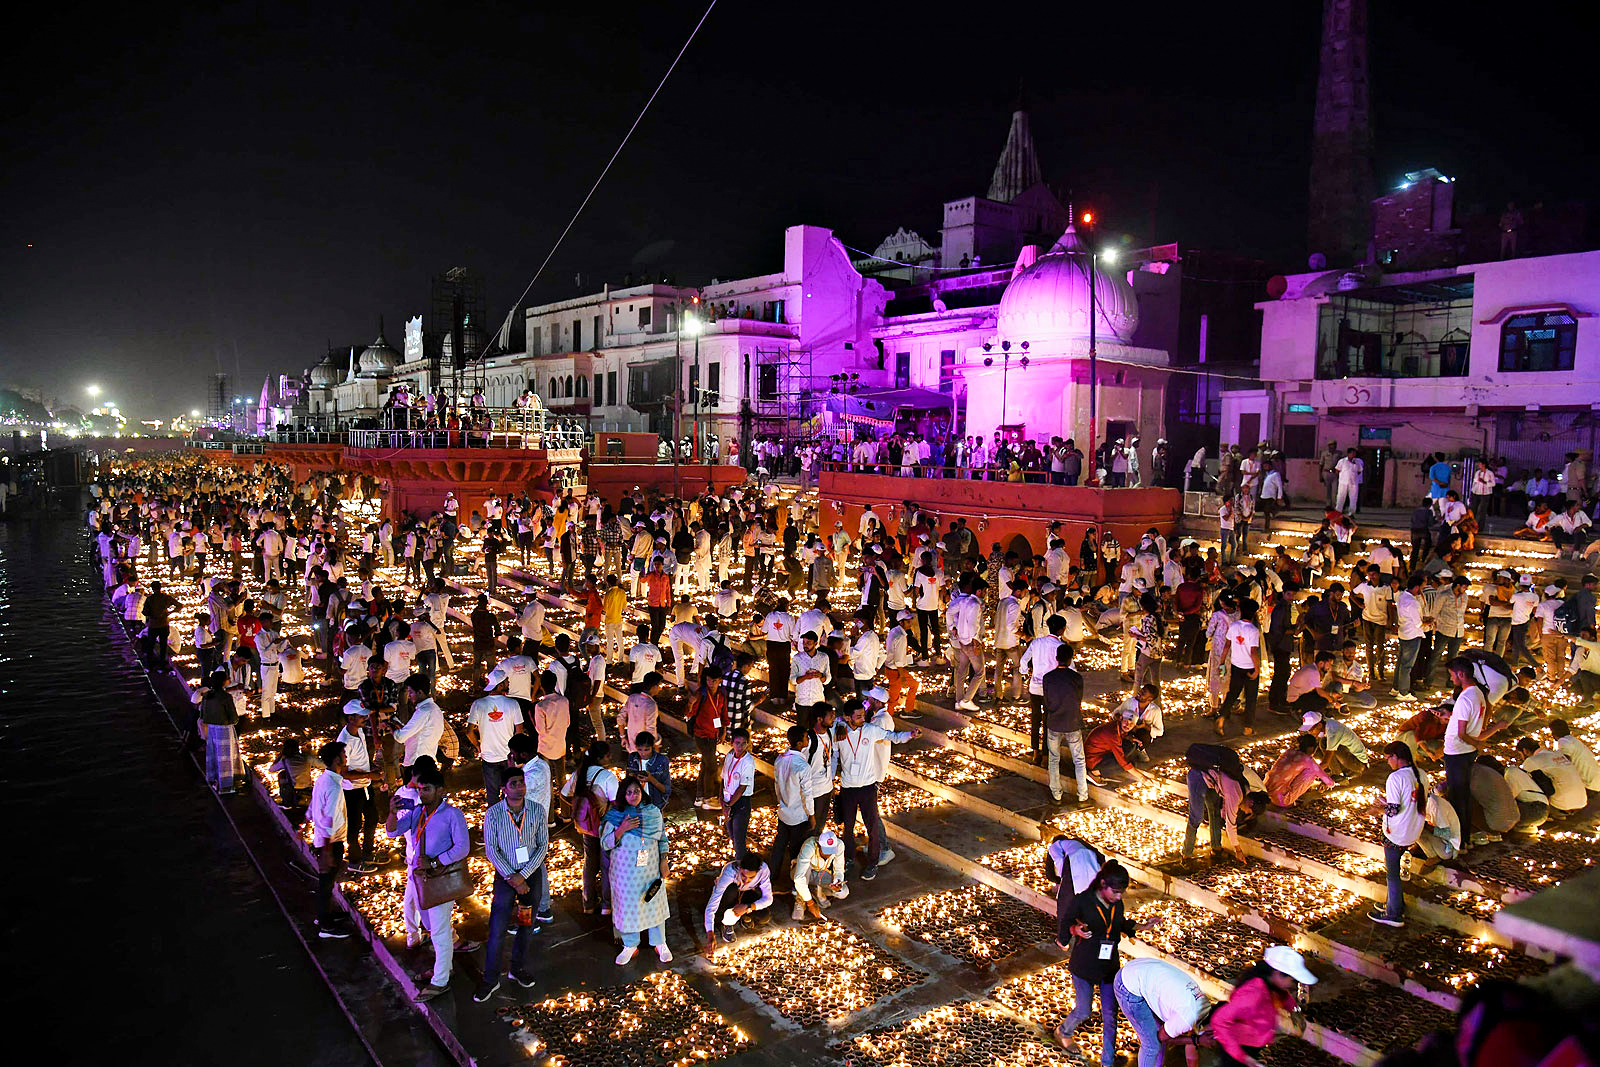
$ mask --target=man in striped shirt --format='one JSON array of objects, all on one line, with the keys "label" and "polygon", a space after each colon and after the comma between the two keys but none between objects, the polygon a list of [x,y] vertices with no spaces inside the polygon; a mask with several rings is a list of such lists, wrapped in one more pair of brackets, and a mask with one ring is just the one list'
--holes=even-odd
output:
[{"label": "man in striped shirt", "polygon": [[548,844],[546,813],[540,805],[527,799],[524,772],[519,768],[510,769],[502,789],[502,800],[488,809],[484,821],[484,851],[495,871],[488,940],[484,964],[483,979],[473,996],[476,1002],[486,1001],[498,989],[505,974],[524,989],[533,986],[534,980],[526,975],[527,957],[533,935],[539,930],[532,922],[516,924],[509,969],[504,969],[501,960],[507,926],[511,924],[515,908],[537,909],[539,905],[538,874],[544,863]]}]

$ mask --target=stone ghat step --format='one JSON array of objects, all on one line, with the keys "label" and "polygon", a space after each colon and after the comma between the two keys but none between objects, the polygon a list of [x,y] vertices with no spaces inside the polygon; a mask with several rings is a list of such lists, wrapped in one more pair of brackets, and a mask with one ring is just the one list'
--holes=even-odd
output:
[{"label": "stone ghat step", "polygon": [[[930,741],[1044,785],[1048,781],[1044,768],[952,736],[957,731],[940,729],[925,721],[921,725]],[[1372,899],[1382,900],[1383,888],[1366,881],[1350,879],[1338,866],[1323,864],[1277,849],[1266,848],[1246,839],[1246,849],[1261,858],[1299,869],[1310,869]],[[1429,921],[1475,936],[1499,942],[1504,938],[1486,922],[1468,918],[1451,909],[1438,907],[1428,900],[1417,900],[1417,905],[1425,910]],[[509,578],[527,593],[536,593],[550,605],[571,611],[577,607],[538,574],[518,569]],[[1315,838],[1321,844],[1344,848],[1370,860],[1383,858],[1381,850],[1352,838],[1340,840],[1324,834]],[[1481,885],[1442,868],[1432,871],[1430,880],[1469,892],[1482,892]],[[971,720],[932,700],[919,700],[918,709],[956,723],[958,731]],[[1129,801],[1116,791],[1091,787],[1098,804],[1120,806]],[[992,810],[984,813],[1015,827],[1016,819]],[[751,676],[764,678],[766,669],[758,663]],[[1170,813],[1153,814],[1157,820],[1167,818]],[[1136,802],[1133,810],[1142,811],[1145,806]],[[1360,866],[1355,863],[1346,863],[1345,868]]]},{"label": "stone ghat step", "polygon": [[[1419,1000],[1450,1011],[1459,1003],[1455,994],[1428,985],[1391,967],[1372,953],[1323,937],[1308,927],[1273,916],[1254,906],[1243,906],[1198,883],[1127,857],[1121,857],[1138,881],[1167,895],[1195,902],[1215,914],[1233,919],[1318,955],[1345,972],[1399,987]],[[906,828],[898,818],[885,818],[886,833],[892,841],[905,845],[940,864],[1026,902],[1053,916],[1055,907],[1053,899]],[[1039,837],[1042,829],[1037,822],[1003,808],[957,787],[943,785],[900,765],[897,760],[889,768],[892,777],[1029,837]],[[1371,1062],[1377,1054],[1333,1031],[1310,1033],[1313,1042],[1350,1062]],[[511,574],[511,581],[530,593],[545,587],[543,580],[524,571]],[[791,721],[757,708],[755,720],[773,728],[787,729]],[[1290,854],[1263,852],[1263,858],[1274,864],[1298,867],[1299,861]],[[687,727],[679,718],[663,711],[662,721],[686,737]],[[565,608],[574,608],[565,598],[545,593],[546,599]],[[620,701],[626,694],[608,683],[608,694]],[[758,759],[759,768],[770,777],[773,770],[769,761]],[[546,626],[558,632],[572,632],[546,618]],[[501,610],[512,610],[510,604],[493,597],[491,601]],[[1112,842],[1106,842],[1105,852],[1120,856]],[[1219,982],[1215,995],[1225,995],[1226,984]],[[1096,790],[1114,798],[1110,790]]]},{"label": "stone ghat step", "polygon": [[[928,741],[1044,785],[1048,780],[1045,768],[971,743],[952,735],[970,720],[931,700],[918,700],[918,709],[957,723],[955,730],[942,730],[927,721],[919,723]],[[1336,866],[1330,865],[1249,839],[1242,839],[1248,854],[1291,869],[1311,873],[1375,901],[1383,900],[1384,886],[1351,876]],[[1490,924],[1424,898],[1408,897],[1408,906],[1415,906],[1429,922],[1504,945],[1505,937]],[[1099,805],[1123,807],[1158,821],[1182,823],[1183,817],[1101,787],[1091,786],[1091,794]],[[548,581],[536,573],[515,569],[508,578],[527,593],[540,595],[549,605],[576,611],[576,605],[556,591]],[[1318,839],[1322,843],[1344,848],[1368,859],[1382,859],[1382,849],[1350,848],[1357,840],[1333,841]],[[1019,829],[1017,817],[996,810],[987,804],[986,815]],[[1456,872],[1440,873],[1440,869],[1431,872],[1432,880],[1445,884]],[[752,671],[752,677],[765,678],[765,668],[758,663]],[[1457,890],[1476,891],[1472,886],[1450,882]],[[1359,867],[1354,861],[1345,867]]]}]

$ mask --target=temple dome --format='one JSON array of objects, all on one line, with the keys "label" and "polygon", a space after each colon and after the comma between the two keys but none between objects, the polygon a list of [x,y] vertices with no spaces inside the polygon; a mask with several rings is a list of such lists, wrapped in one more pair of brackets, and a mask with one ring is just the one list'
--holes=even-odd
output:
[{"label": "temple dome", "polygon": [[[1041,342],[1088,338],[1090,309],[1089,258],[1071,226],[1049,253],[1015,275],[1004,291],[997,314],[998,335],[1014,342],[1028,341],[1036,351]],[[1129,343],[1139,320],[1137,299],[1124,271],[1097,266],[1094,282],[1098,340]]]},{"label": "temple dome", "polygon": [[377,339],[361,353],[358,364],[360,377],[389,377],[401,361],[400,353],[387,343],[380,320],[380,329]]},{"label": "temple dome", "polygon": [[322,361],[313,366],[309,373],[310,384],[314,387],[326,388],[338,384],[341,378],[341,370],[334,358],[335,354],[331,349]]}]

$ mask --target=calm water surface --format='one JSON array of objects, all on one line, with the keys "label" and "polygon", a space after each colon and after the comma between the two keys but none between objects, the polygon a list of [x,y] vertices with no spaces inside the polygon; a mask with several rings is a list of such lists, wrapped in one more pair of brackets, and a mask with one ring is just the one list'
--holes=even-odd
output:
[{"label": "calm water surface", "polygon": [[348,1064],[370,1062],[191,763],[178,755],[173,729],[141,674],[113,643],[98,581],[86,567],[87,535],[74,518],[0,521],[0,811],[4,812],[5,921],[14,1041],[50,1041],[50,1060],[106,1062]]}]

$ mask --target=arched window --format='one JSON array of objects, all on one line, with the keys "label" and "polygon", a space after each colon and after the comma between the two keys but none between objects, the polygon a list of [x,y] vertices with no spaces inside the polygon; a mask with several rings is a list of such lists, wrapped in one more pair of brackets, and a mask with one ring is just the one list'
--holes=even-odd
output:
[{"label": "arched window", "polygon": [[588,396],[587,376],[577,376],[576,381],[577,395],[580,399]]},{"label": "arched window", "polygon": [[1565,312],[1552,311],[1511,316],[1503,323],[1499,367],[1501,372],[1530,371],[1569,371],[1574,368],[1575,350],[1578,330],[1575,316]]},{"label": "arched window", "polygon": [[564,395],[568,398],[572,398],[574,394],[573,391],[574,387],[573,383],[573,379],[570,374],[565,380],[564,390],[565,389]]},{"label": "arched window", "polygon": [[559,386],[559,381],[553,376],[550,381],[550,398],[555,399],[560,397]]}]

